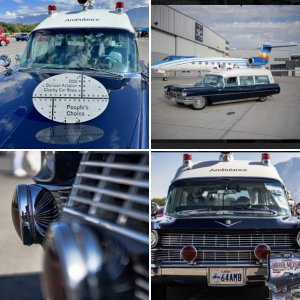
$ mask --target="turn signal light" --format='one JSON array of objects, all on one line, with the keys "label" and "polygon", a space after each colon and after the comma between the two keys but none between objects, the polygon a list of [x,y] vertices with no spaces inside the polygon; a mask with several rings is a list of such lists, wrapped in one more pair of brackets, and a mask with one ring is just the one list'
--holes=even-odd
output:
[{"label": "turn signal light", "polygon": [[254,251],[255,257],[260,260],[264,260],[267,259],[268,255],[270,254],[270,250],[271,250],[269,246],[266,244],[260,244],[258,245],[257,245]]},{"label": "turn signal light", "polygon": [[193,246],[189,245],[184,247],[183,247],[180,253],[180,256],[181,258],[189,263],[191,263],[196,259],[197,255],[197,249]]}]

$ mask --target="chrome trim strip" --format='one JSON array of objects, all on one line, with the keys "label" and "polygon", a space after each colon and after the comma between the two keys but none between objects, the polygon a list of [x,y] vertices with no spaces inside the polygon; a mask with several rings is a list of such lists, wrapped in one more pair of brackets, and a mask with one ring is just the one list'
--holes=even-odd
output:
[{"label": "chrome trim strip", "polygon": [[64,207],[63,210],[64,213],[67,213],[74,216],[82,218],[87,221],[97,225],[107,230],[113,231],[113,232],[121,234],[128,237],[128,238],[133,239],[148,245],[149,241],[149,239],[148,235],[145,235],[127,228],[122,228],[122,227],[112,223],[98,219],[90,215],[87,215],[74,210],[74,209],[66,207]]}]

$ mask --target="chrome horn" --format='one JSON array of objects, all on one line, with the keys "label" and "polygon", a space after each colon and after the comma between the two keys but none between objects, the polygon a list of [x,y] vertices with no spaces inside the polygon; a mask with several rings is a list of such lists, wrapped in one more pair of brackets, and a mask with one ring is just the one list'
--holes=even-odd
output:
[{"label": "chrome horn", "polygon": [[16,187],[13,197],[11,211],[15,229],[20,238],[23,242],[24,245],[41,244],[43,241],[47,230],[51,222],[56,221],[58,217],[58,210],[56,202],[52,194],[46,189],[38,185],[33,184],[29,185],[21,184]]}]

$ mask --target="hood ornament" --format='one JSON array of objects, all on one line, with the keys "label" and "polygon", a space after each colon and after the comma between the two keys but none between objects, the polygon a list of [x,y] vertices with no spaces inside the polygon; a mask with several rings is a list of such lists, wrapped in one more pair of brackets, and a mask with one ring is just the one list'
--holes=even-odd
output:
[{"label": "hood ornament", "polygon": [[230,227],[239,223],[243,221],[239,221],[232,223],[232,221],[228,219],[223,223],[218,221],[214,221],[217,223],[226,227]]}]

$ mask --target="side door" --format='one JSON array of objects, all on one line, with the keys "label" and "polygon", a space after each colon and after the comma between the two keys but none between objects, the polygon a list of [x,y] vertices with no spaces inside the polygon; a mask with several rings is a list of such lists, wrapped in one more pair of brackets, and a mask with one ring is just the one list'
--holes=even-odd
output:
[{"label": "side door", "polygon": [[224,87],[220,88],[218,88],[216,94],[210,97],[213,101],[222,101],[239,99],[240,95],[240,87],[238,83],[238,78],[237,76],[234,76],[230,77],[224,78]]}]

